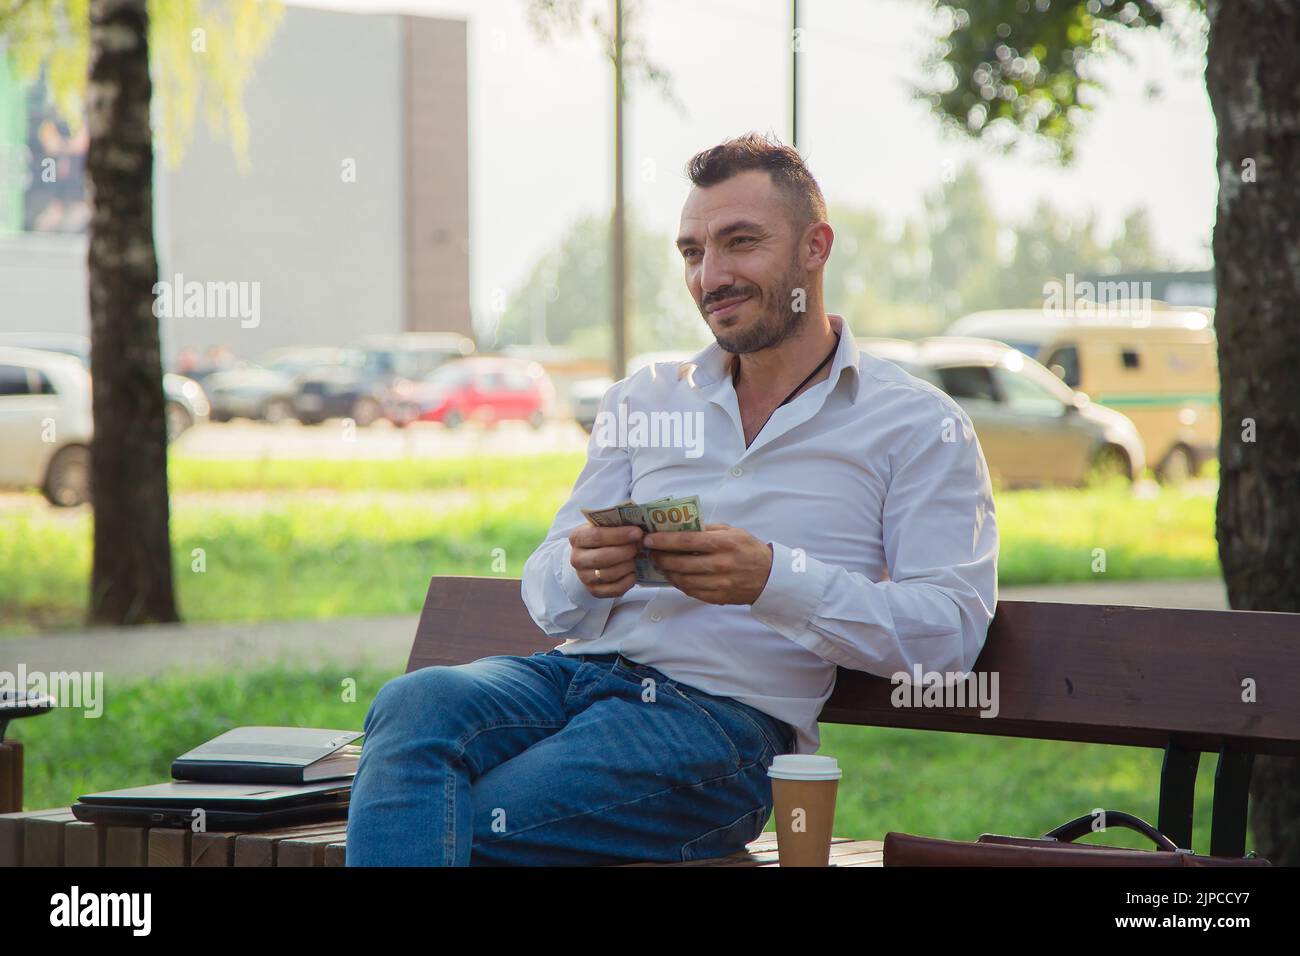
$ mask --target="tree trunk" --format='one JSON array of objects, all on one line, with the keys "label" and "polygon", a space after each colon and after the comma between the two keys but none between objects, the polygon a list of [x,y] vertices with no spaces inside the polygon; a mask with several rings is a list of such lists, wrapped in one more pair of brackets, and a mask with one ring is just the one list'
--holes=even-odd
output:
[{"label": "tree trunk", "polygon": [[91,454],[94,548],[89,615],[90,623],[131,624],[177,620],[170,554],[166,432],[158,324],[152,309],[157,263],[153,238],[151,98],[146,0],[92,0],[90,7],[90,47],[87,104],[88,131],[87,176],[92,208],[88,261],[94,432]]},{"label": "tree trunk", "polygon": [[[1300,8],[1273,0],[1210,0],[1207,85],[1218,126],[1219,197],[1213,243],[1217,291],[1216,321],[1221,388],[1220,488],[1216,519],[1219,554],[1232,608],[1300,612],[1300,139]],[[1252,827],[1258,853],[1279,865],[1300,865],[1300,759],[1256,756],[1251,787]],[[1270,700],[1269,674],[1242,674],[1256,682],[1259,700]]]}]

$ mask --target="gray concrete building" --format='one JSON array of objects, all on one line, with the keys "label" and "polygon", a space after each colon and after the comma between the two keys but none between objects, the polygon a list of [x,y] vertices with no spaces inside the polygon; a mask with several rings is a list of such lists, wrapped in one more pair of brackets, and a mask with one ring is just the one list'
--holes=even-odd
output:
[{"label": "gray concrete building", "polygon": [[[466,22],[415,16],[357,14],[286,6],[280,27],[255,69],[243,100],[250,130],[247,168],[242,170],[228,142],[210,135],[199,112],[194,137],[177,168],[169,168],[159,155],[155,175],[155,224],[161,280],[170,285],[175,304],[160,317],[165,358],[170,363],[181,349],[223,345],[248,358],[275,347],[303,344],[344,344],[364,334],[406,331],[452,331],[472,335],[469,293],[468,122]],[[84,235],[11,232],[0,237],[0,331],[87,331]],[[183,309],[196,290],[208,289],[207,308]],[[210,293],[239,288],[243,310],[229,297]]]}]

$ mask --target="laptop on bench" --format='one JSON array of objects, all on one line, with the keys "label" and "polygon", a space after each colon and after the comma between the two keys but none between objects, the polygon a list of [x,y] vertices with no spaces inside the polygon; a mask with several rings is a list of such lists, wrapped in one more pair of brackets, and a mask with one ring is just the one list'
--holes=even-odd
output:
[{"label": "laptop on bench", "polygon": [[298,785],[207,783],[183,780],[83,795],[71,809],[77,820],[114,826],[193,828],[200,818],[206,831],[260,829],[329,820],[346,820],[352,777],[347,777]]}]

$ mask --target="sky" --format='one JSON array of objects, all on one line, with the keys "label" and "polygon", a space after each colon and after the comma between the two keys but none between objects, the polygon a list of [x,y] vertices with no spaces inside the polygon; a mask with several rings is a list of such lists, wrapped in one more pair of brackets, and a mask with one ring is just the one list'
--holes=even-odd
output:
[{"label": "sky", "polygon": [[[1005,156],[943,132],[938,121],[909,91],[919,82],[936,23],[925,0],[803,0],[800,89],[800,150],[829,202],[875,208],[894,228],[921,210],[925,196],[941,187],[945,173],[970,160],[981,171],[996,214],[1009,221],[1023,221],[1041,198],[1079,214],[1095,210],[1104,236],[1111,236],[1131,207],[1146,207],[1156,243],[1180,268],[1207,268],[1217,192],[1214,121],[1203,79],[1202,55],[1149,30],[1125,40],[1132,59],[1107,63],[1098,72],[1106,88],[1078,141],[1076,161],[1065,169],[1031,149]],[[613,207],[612,68],[592,30],[543,42],[531,32],[524,0],[290,0],[293,5],[358,12],[409,13],[465,19],[468,25],[472,306],[481,315],[496,289],[513,290],[574,220]],[[790,0],[646,0],[640,27],[649,59],[669,74],[680,109],[644,84],[631,90],[625,114],[627,199],[646,226],[673,236],[689,186],[682,169],[692,153],[751,129],[790,141]],[[612,0],[589,0],[588,7],[608,15]]]}]

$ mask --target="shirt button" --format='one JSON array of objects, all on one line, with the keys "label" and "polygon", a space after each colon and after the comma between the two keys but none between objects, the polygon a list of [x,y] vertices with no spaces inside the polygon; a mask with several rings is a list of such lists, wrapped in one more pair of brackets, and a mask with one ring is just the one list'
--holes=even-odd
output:
[{"label": "shirt button", "polygon": [[737,465],[732,467],[729,472],[732,477],[740,477],[743,473],[743,468]]},{"label": "shirt button", "polygon": [[653,612],[649,615],[652,622],[658,622],[662,620],[662,615],[658,612]]}]

